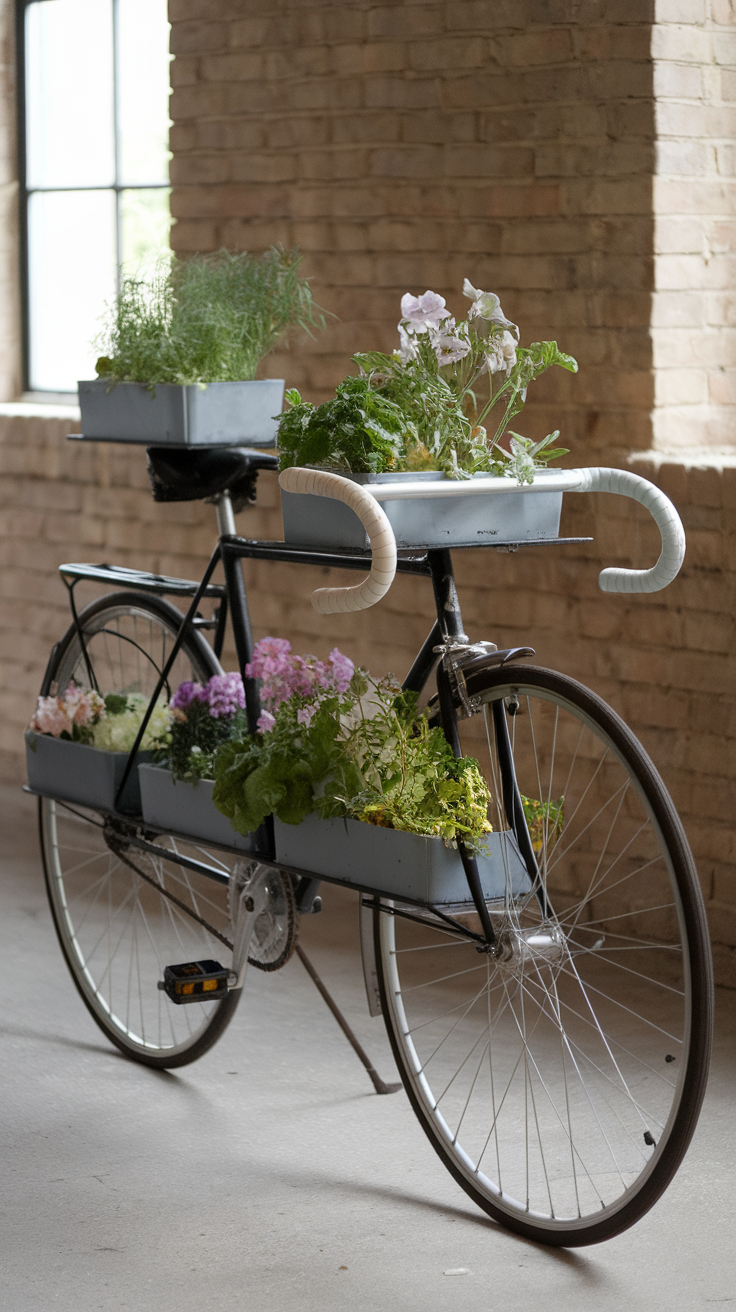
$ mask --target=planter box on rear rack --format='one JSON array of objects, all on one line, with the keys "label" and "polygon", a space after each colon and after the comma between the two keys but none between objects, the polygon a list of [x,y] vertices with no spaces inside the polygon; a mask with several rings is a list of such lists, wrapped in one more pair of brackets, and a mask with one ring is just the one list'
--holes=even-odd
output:
[{"label": "planter box on rear rack", "polygon": [[76,803],[91,809],[128,814],[140,814],[141,806],[138,772],[138,764],[151,760],[152,752],[139,752],[117,808],[115,798],[129,756],[129,752],[114,752],[27,730],[25,736],[28,780],[32,791],[43,796]]},{"label": "planter box on rear rack", "polygon": [[212,780],[201,780],[196,783],[174,781],[172,773],[163,767],[146,764],[140,768],[140,789],[144,821],[163,830],[190,837],[195,841],[210,842],[219,846],[233,848],[245,852],[253,852],[255,835],[243,836],[235,831],[227,818],[215,806],[212,800],[214,784]]},{"label": "planter box on rear rack", "polygon": [[[501,545],[507,542],[552,540],[558,537],[563,493],[553,490],[530,494],[521,489],[499,496],[486,494],[380,501],[392,527],[398,548],[431,548],[461,546]],[[281,496],[285,541],[290,544],[329,549],[368,551],[369,543],[363,526],[355,513],[341,501],[281,490]],[[334,471],[360,485],[449,480],[440,472],[381,474],[356,474]]]},{"label": "planter box on rear rack", "polygon": [[[471,896],[459,853],[439,839],[379,827],[351,819],[322,820],[313,815],[297,826],[287,825],[275,819],[276,860],[282,864],[319,875],[326,879],[425,905],[471,904]],[[523,895],[530,890],[530,880],[514,838],[508,830],[488,834],[482,843],[488,854],[477,857],[485,899],[494,900]]]},{"label": "planter box on rear rack", "polygon": [[[471,899],[460,855],[439,839],[378,827],[350,819],[322,820],[313,815],[298,825],[287,825],[275,818],[276,862],[335,881],[424,905],[469,904]],[[239,835],[212,802],[213,781],[202,780],[195,784],[174,781],[168,769],[144,763],[139,772],[144,821],[161,829],[199,841],[246,852],[254,852],[254,835]],[[488,854],[477,857],[485,896],[490,900],[522,895],[529,890],[530,880],[512,834],[506,831],[488,835],[483,844]]]}]

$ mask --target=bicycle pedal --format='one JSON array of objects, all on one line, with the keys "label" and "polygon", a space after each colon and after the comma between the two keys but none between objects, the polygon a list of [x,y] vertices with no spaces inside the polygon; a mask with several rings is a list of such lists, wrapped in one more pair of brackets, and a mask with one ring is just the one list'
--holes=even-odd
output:
[{"label": "bicycle pedal", "polygon": [[207,959],[199,961],[179,964],[165,967],[163,981],[159,981],[158,986],[177,1005],[221,999],[229,993],[228,983],[231,973],[216,960]]}]

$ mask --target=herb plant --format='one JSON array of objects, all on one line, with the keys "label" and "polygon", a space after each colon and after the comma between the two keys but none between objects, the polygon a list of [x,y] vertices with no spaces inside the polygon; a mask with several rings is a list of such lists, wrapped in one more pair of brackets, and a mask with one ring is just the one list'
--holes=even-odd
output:
[{"label": "herb plant", "polygon": [[[553,445],[560,435],[556,431],[537,443],[511,432],[509,451],[499,444],[512,419],[524,408],[529,384],[554,365],[576,373],[577,362],[550,341],[519,346],[519,328],[503,315],[498,296],[475,289],[466,278],[463,292],[472,302],[466,321],[455,323],[442,297],[429,290],[418,298],[406,293],[401,302],[402,318],[398,326],[400,346],[392,355],[374,351],[352,357],[361,374],[339,385],[336,398],[315,410],[293,392],[287,398],[293,408],[282,417],[278,438],[283,466],[313,464],[356,472],[406,470],[441,470],[451,478],[466,478],[478,473],[513,476],[520,482],[533,482],[534,471],[568,452]],[[383,432],[375,441],[373,426],[363,422],[360,444],[342,435],[345,399],[370,414],[370,393],[398,411],[402,449],[386,451]],[[496,406],[498,418],[492,428],[484,426]]]},{"label": "herb plant", "polygon": [[240,833],[253,832],[272,811],[285,823],[298,824],[314,811],[323,818],[347,816],[373,824],[456,841],[460,837],[474,845],[491,829],[487,819],[489,794],[477,762],[470,758],[455,759],[440,728],[431,728],[417,709],[415,695],[403,693],[391,678],[376,682],[335,649],[325,664],[312,657],[291,656],[290,643],[270,637],[257,645],[248,673],[261,679],[261,697],[266,708],[259,723],[260,733],[227,742],[216,754],[214,802]]},{"label": "herb plant", "polygon": [[314,303],[308,281],[298,275],[301,257],[297,248],[287,251],[281,246],[273,247],[262,256],[224,251],[181,259],[173,255],[162,260],[148,279],[126,277],[95,345],[101,353],[96,366],[98,375],[113,382],[128,381],[149,384],[201,384],[254,379],[259,363],[293,327],[309,332],[316,326],[324,326],[324,314]]}]

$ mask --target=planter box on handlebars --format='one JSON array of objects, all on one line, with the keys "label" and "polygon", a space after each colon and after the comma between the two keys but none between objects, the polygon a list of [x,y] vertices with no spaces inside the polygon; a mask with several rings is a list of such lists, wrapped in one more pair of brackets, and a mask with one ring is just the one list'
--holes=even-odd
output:
[{"label": "planter box on handlebars", "polygon": [[[551,490],[531,495],[520,489],[501,496],[490,497],[486,494],[380,501],[395,534],[397,548],[428,548],[497,545],[512,542],[553,540],[558,537],[563,493]],[[281,489],[284,535],[287,543],[315,548],[369,550],[369,539],[357,515],[345,503]],[[358,474],[333,471],[359,485],[449,481],[441,472]],[[486,480],[488,475],[477,475]]]}]

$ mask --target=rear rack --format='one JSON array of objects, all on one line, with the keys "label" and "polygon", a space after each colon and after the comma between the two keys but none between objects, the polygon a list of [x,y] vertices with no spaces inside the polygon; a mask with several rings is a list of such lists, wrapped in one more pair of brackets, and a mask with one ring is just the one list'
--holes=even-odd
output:
[{"label": "rear rack", "polygon": [[[183,596],[194,596],[200,588],[199,582],[106,564],[67,563],[59,566],[59,573],[66,579],[85,579],[99,582],[119,584],[123,586],[160,595],[168,594]],[[201,595],[222,599],[226,596],[226,587],[222,584],[208,584]]]}]

